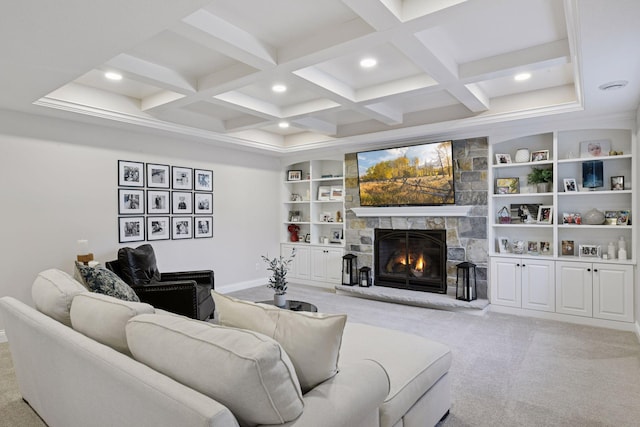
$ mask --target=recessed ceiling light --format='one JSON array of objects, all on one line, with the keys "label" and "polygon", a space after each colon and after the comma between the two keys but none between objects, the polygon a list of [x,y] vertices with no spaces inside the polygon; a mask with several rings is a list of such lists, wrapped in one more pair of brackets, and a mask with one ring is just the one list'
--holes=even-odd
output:
[{"label": "recessed ceiling light", "polygon": [[279,127],[284,129],[289,127],[289,123],[285,121],[282,121],[281,123],[280,121],[278,125]]},{"label": "recessed ceiling light", "polygon": [[123,76],[120,74],[116,72],[105,72],[104,77],[110,80],[112,80],[117,81],[122,80]]},{"label": "recessed ceiling light", "polygon": [[276,84],[272,86],[272,91],[277,93],[281,93],[286,91],[287,89],[287,87],[283,84]]},{"label": "recessed ceiling light", "polygon": [[514,76],[514,79],[517,81],[523,81],[527,80],[531,78],[531,73],[525,72],[524,73],[520,73]]},{"label": "recessed ceiling light", "polygon": [[603,84],[599,86],[599,89],[605,91],[620,89],[624,87],[628,84],[628,81],[624,80],[620,80],[618,81],[614,81]]},{"label": "recessed ceiling light", "polygon": [[377,60],[374,58],[365,58],[360,61],[360,66],[363,68],[371,68],[377,65]]}]

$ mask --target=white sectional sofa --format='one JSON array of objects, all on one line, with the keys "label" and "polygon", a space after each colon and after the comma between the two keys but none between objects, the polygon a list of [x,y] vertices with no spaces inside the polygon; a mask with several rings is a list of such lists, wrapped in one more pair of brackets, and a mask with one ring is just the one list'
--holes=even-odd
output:
[{"label": "white sectional sofa", "polygon": [[[50,427],[99,426],[209,426],[214,427],[271,425],[333,427],[405,427],[432,426],[447,414],[450,406],[449,370],[452,355],[445,346],[422,338],[385,329],[342,321],[339,315],[309,315],[298,320],[296,313],[263,307],[266,317],[277,318],[279,332],[272,334],[203,322],[156,310],[148,304],[122,301],[108,296],[91,293],[67,274],[57,270],[48,270],[38,275],[31,289],[36,309],[11,297],[0,298],[0,305],[20,391],[23,397]],[[315,348],[312,363],[307,363],[309,339],[276,341],[283,329],[289,339],[301,321],[304,328],[319,328],[305,335],[323,336]],[[225,309],[228,320],[236,302]],[[329,333],[334,330],[341,332],[334,340]]]}]

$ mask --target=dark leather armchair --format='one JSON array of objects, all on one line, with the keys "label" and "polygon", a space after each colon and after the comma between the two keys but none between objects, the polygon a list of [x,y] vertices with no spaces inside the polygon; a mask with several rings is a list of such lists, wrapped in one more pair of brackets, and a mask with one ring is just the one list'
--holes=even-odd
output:
[{"label": "dark leather armchair", "polygon": [[106,267],[115,273],[134,289],[140,300],[150,304],[157,308],[196,319],[205,320],[213,316],[215,305],[210,291],[214,288],[214,274],[212,270],[160,273],[157,268],[155,254],[151,245],[146,244],[135,248],[121,248],[118,252],[118,259],[104,263]]}]

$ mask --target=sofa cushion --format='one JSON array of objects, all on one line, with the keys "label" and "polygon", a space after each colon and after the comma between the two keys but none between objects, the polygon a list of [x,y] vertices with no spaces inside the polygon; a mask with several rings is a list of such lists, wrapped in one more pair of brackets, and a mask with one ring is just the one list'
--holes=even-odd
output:
[{"label": "sofa cushion", "polygon": [[89,289],[93,292],[104,294],[127,301],[141,302],[133,289],[113,272],[101,266],[90,267],[76,261],[76,267]]},{"label": "sofa cushion", "polygon": [[154,307],[146,303],[125,301],[106,295],[87,292],[76,296],[71,305],[70,315],[72,328],[87,336],[120,352],[131,355],[127,344],[125,328],[128,320],[139,314],[151,314],[155,312]]},{"label": "sofa cushion", "polygon": [[390,391],[384,403],[380,408],[381,426],[392,426],[418,401],[420,397],[448,372],[451,365],[451,352],[445,345],[414,335],[383,328],[349,322],[344,329],[344,341],[341,351],[341,363],[347,363],[365,359],[375,360],[387,371],[390,383]]},{"label": "sofa cushion", "polygon": [[57,269],[49,269],[38,274],[32,286],[32,298],[37,310],[66,325],[71,326],[70,314],[69,314],[73,298],[79,294],[87,291],[80,283],[75,280],[68,274]]},{"label": "sofa cushion", "polygon": [[126,326],[126,331],[129,347],[135,359],[212,398],[229,408],[243,425],[268,424],[280,424],[297,418],[303,411],[303,397],[291,361],[278,343],[267,336],[251,331],[224,327],[205,322],[173,316],[144,314],[131,319]]},{"label": "sofa cushion", "polygon": [[237,299],[212,291],[220,324],[240,328],[256,331],[271,337],[280,343],[291,359],[296,370],[302,389],[305,393],[321,383],[335,375],[338,371],[338,360],[342,339],[342,335],[347,315],[332,315],[284,310],[269,305],[254,303]]},{"label": "sofa cushion", "polygon": [[147,243],[136,248],[125,247],[118,250],[118,259],[122,274],[126,282],[135,286],[139,286],[159,281],[161,277],[157,267],[155,254],[152,246]]}]

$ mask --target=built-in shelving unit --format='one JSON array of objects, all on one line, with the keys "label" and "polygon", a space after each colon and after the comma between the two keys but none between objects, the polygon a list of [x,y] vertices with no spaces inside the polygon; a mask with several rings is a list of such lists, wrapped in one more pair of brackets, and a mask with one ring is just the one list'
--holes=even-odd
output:
[{"label": "built-in shelving unit", "polygon": [[[492,304],[505,307],[551,312],[555,314],[628,322],[633,322],[633,277],[637,256],[636,252],[637,232],[633,219],[636,197],[632,188],[636,180],[636,163],[634,158],[635,136],[630,129],[584,129],[551,132],[508,139],[490,141],[489,232],[491,268],[490,275],[490,296]],[[537,192],[537,186],[529,185],[527,178],[534,168],[552,169],[553,173],[551,188]],[[602,162],[602,185],[592,189],[584,186],[583,171],[593,161]],[[593,209],[621,218],[616,224],[585,224],[586,214]],[[619,237],[624,238],[627,254],[626,259],[610,258],[607,246],[613,241],[617,249]],[[542,152],[544,160],[515,162],[516,152],[523,147],[531,153]],[[551,212],[551,221],[538,222],[535,214],[523,222],[526,212],[535,210]],[[588,152],[588,142],[595,142],[603,149],[602,155],[591,157]],[[624,189],[614,189],[611,177],[624,177]],[[568,283],[579,278],[586,287],[574,288]],[[501,162],[504,153],[512,158],[510,163]],[[518,180],[517,188],[504,186],[504,184]],[[604,284],[605,274],[606,280],[615,282]],[[603,326],[617,326],[614,322]],[[629,222],[624,222],[627,212]],[[575,223],[578,214],[581,219]],[[570,307],[582,307],[575,310]]]},{"label": "built-in shelving unit", "polygon": [[[295,247],[297,254],[289,277],[313,284],[325,284],[331,287],[341,281],[341,267],[344,244],[344,220],[345,216],[344,201],[344,162],[340,160],[311,160],[288,165],[283,171],[281,246],[281,253],[287,257]],[[291,241],[290,225],[299,227],[298,241]]]}]

